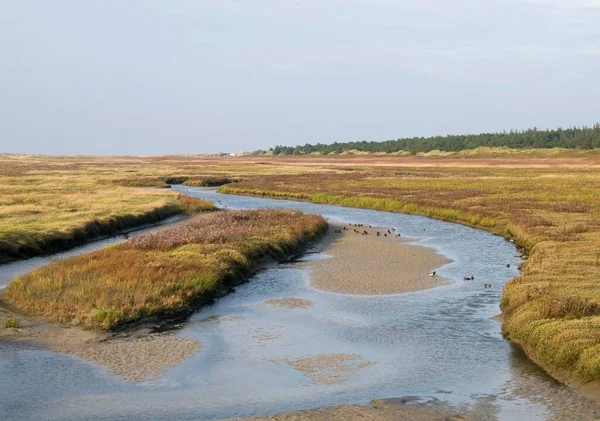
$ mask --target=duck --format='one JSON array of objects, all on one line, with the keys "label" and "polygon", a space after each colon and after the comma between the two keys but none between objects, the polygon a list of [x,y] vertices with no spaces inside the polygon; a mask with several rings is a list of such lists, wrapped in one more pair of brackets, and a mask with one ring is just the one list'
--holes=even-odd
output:
[{"label": "duck", "polygon": [[507,264],[506,267],[509,268],[512,266],[509,264]]},{"label": "duck", "polygon": [[436,276],[436,271],[431,271],[433,272],[428,273],[428,276],[432,277]]},{"label": "duck", "polygon": [[487,283],[485,285],[484,283],[484,288],[491,288],[492,285]]}]

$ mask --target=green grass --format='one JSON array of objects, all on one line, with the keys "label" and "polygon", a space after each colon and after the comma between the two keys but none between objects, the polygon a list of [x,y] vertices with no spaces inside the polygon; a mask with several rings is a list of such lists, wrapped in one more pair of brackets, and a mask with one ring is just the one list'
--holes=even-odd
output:
[{"label": "green grass", "polygon": [[7,329],[16,329],[20,327],[20,321],[18,318],[14,317],[10,317],[5,321],[4,326]]}]

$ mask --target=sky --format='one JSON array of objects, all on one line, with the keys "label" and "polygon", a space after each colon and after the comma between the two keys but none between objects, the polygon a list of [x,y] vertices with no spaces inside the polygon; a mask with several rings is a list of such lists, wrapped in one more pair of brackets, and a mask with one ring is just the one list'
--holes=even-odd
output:
[{"label": "sky", "polygon": [[592,125],[600,120],[600,0],[222,0],[92,0],[0,0],[0,152],[60,154],[135,155],[184,154],[248,151],[282,145],[392,139],[403,137]]}]

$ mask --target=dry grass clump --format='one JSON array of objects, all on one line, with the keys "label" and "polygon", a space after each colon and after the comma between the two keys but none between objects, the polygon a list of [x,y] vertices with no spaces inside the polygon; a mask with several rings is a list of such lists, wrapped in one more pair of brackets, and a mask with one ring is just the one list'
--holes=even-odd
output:
[{"label": "dry grass clump", "polygon": [[397,165],[386,168],[368,167],[368,162],[349,173],[298,174],[258,177],[220,188],[221,192],[287,198],[323,203],[424,215],[479,227],[516,240],[530,255],[522,270],[522,275],[506,284],[501,303],[505,322],[503,329],[507,337],[522,345],[528,354],[554,373],[584,381],[600,379],[600,169],[599,162],[563,160],[557,159],[554,166],[545,166],[534,160],[515,169],[499,158],[485,163],[440,161],[438,167],[428,167],[422,162],[397,160]]},{"label": "dry grass clump", "polygon": [[87,254],[56,262],[13,280],[6,289],[4,298],[15,306],[58,322],[79,324],[106,329],[143,318],[171,315],[187,315],[197,304],[208,301],[242,278],[247,277],[263,258],[284,259],[324,232],[327,226],[323,218],[292,211],[258,210],[229,212],[207,215],[198,221],[132,239],[125,243]]},{"label": "dry grass clump", "polygon": [[7,329],[17,329],[19,328],[21,324],[19,319],[15,317],[11,317],[4,321],[4,328]]}]

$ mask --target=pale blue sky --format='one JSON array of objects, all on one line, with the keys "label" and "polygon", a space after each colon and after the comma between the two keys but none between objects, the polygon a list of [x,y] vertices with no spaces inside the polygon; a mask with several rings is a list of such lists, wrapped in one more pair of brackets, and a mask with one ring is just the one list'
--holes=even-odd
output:
[{"label": "pale blue sky", "polygon": [[410,136],[493,131],[516,128],[590,125],[600,120],[600,0],[299,0],[295,1],[89,0],[0,0],[0,152],[28,152],[66,154],[132,154],[139,155],[250,150],[272,146],[336,141],[381,140]]}]

